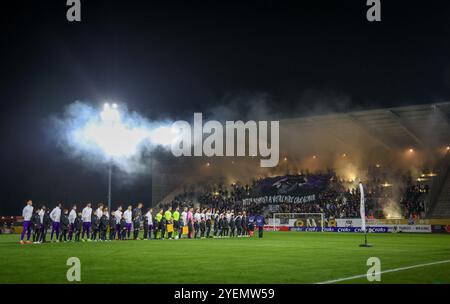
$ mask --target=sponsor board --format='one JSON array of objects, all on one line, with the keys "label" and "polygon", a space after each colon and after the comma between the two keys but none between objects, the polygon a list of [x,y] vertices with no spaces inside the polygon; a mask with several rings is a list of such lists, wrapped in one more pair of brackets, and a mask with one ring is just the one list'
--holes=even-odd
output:
[{"label": "sponsor board", "polygon": [[[372,226],[379,226],[400,225],[409,225],[408,220],[404,219],[366,219],[366,221],[367,225]],[[337,226],[340,227],[361,227],[362,221],[360,218],[344,218],[342,219],[336,219]]]},{"label": "sponsor board", "polygon": [[362,223],[362,222],[360,218],[354,218],[350,219],[336,219],[336,226],[339,227],[361,227]]},{"label": "sponsor board", "polygon": [[450,225],[431,225],[431,229],[433,233],[450,233]]},{"label": "sponsor board", "polygon": [[[367,226],[367,232],[370,233],[407,232],[412,233],[428,233],[432,232],[431,225],[388,225],[384,226]],[[275,229],[277,231],[290,231],[313,232],[320,232],[322,231],[321,227],[305,227],[283,226],[276,226]],[[361,227],[324,227],[323,232],[362,232]],[[275,227],[268,225],[264,226],[264,230],[273,231]],[[450,226],[441,229],[448,229],[450,232]]]},{"label": "sponsor board", "polygon": [[[432,225],[426,224],[409,224],[403,220],[369,220],[367,228],[369,233],[386,232],[424,233],[439,232],[445,232],[449,230],[450,225],[443,225],[440,227],[436,227],[432,232]],[[296,219],[279,219],[271,220],[269,217],[269,224],[267,230],[273,230],[274,225],[277,231],[321,231],[320,225],[320,221],[315,221],[314,218]],[[326,232],[361,232],[361,219],[354,218],[352,219],[335,219],[335,225],[329,225],[322,230]]]},{"label": "sponsor board", "polygon": [[[450,219],[444,220],[422,219],[416,219],[411,222],[406,219],[366,219],[366,223],[371,226],[375,226],[380,225],[378,226],[395,225],[408,225],[412,224],[419,225],[434,225],[432,224],[441,225],[450,225]],[[337,227],[345,227],[352,226],[357,227],[361,226],[361,218],[345,218],[341,219],[336,219]]]},{"label": "sponsor board", "polygon": [[[417,224],[409,225],[406,220],[367,220],[368,225],[371,227],[388,227],[390,232],[401,232],[424,233],[428,233],[432,232],[431,225],[427,224],[423,224],[415,225]],[[342,228],[342,227],[346,228],[351,227],[361,227],[361,219],[336,219],[336,226]]]},{"label": "sponsor board", "polygon": [[264,227],[264,231],[289,231],[289,226],[275,226],[275,227],[271,225],[265,225]]},{"label": "sponsor board", "polygon": [[428,225],[426,224],[433,225],[437,225],[450,226],[450,219],[417,219],[416,221],[415,219],[415,224],[423,224]]},{"label": "sponsor board", "polygon": [[321,222],[320,216],[307,216],[303,218],[295,218],[283,219],[277,218],[274,220],[273,218],[269,218],[268,221],[268,225],[271,226],[287,226],[300,227],[307,226],[309,227],[320,226],[320,220]]},{"label": "sponsor board", "polygon": [[[0,234],[9,234],[18,233],[20,232],[16,232],[14,228],[0,228]],[[23,229],[19,231],[21,232],[19,233],[21,233]]]},{"label": "sponsor board", "polygon": [[381,226],[388,225],[408,225],[409,223],[407,219],[368,219],[365,221],[369,224],[368,225],[376,226],[374,225],[383,225]]},{"label": "sponsor board", "polygon": [[422,233],[430,233],[432,232],[431,225],[388,225],[390,232],[403,232]]},{"label": "sponsor board", "polygon": [[[361,228],[359,227],[323,227],[323,232],[362,232]],[[314,232],[318,232],[322,231],[321,227],[289,227],[289,231],[295,231]],[[385,233],[389,232],[389,227],[384,227],[379,226],[375,227],[366,227],[368,232],[371,233]]]}]

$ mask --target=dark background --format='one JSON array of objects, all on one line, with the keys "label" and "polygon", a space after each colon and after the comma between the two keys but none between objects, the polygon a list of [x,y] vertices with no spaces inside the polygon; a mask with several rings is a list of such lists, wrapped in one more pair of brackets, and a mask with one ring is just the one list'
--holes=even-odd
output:
[{"label": "dark background", "polygon": [[[52,143],[51,132],[45,122],[49,116],[60,112],[73,101],[80,100],[101,104],[106,99],[122,100],[131,108],[151,118],[166,117],[177,118],[233,101],[237,97],[263,95],[269,107],[286,116],[299,115],[318,105],[339,111],[446,101],[450,92],[450,11],[446,1],[382,1],[382,22],[369,23],[366,19],[366,0],[342,1],[273,1],[269,0],[247,1],[198,1],[192,0],[178,1],[82,0],[82,22],[69,23],[66,19],[66,0],[49,1],[33,0],[2,3],[1,31],[0,150],[0,214],[19,215],[26,199],[31,198],[39,205],[44,202],[51,206],[60,200],[65,203],[106,200],[106,172],[94,171],[68,159]],[[115,201],[135,202],[142,199],[147,205],[151,198],[151,189],[147,178],[143,177],[115,192]]]}]

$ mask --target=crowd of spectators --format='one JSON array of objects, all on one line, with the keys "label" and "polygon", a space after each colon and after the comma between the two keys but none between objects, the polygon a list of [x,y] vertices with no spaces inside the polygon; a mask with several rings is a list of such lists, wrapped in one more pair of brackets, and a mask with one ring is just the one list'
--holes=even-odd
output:
[{"label": "crowd of spectators", "polygon": [[429,190],[428,185],[419,183],[413,183],[410,179],[407,184],[404,196],[400,202],[400,205],[404,214],[405,218],[414,218],[423,217],[425,213],[425,197]]},{"label": "crowd of spectators", "polygon": [[[347,181],[339,177],[333,172],[329,171],[325,174],[303,174],[296,177],[291,175],[272,178],[254,180],[252,183],[243,185],[236,183],[229,185],[205,185],[199,190],[181,193],[173,200],[172,205],[193,205],[197,203],[198,208],[210,208],[221,211],[233,210],[237,212],[246,211],[253,214],[263,214],[270,217],[273,213],[324,213],[325,219],[344,218],[360,218],[360,194],[356,183]],[[411,177],[404,176],[400,179],[402,186],[395,185],[397,190],[393,191],[393,185],[384,183],[378,178],[371,178],[364,182],[365,191],[366,213],[367,218],[380,218],[387,217],[385,210],[387,202],[396,201],[398,209],[398,216],[406,218],[424,216],[424,196],[428,191],[428,186],[420,183],[414,183]],[[268,204],[252,203],[244,205],[243,199],[278,194],[297,194],[302,193],[302,187],[309,187],[307,193],[314,187],[315,200],[307,203],[285,203],[269,206]],[[326,178],[325,186],[319,183]],[[273,191],[280,188],[282,191]]]}]

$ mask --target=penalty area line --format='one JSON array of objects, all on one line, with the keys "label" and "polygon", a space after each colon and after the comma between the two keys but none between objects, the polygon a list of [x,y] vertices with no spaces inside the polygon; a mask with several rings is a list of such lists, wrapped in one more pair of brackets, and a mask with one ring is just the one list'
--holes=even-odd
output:
[{"label": "penalty area line", "polygon": [[[387,273],[395,272],[416,268],[423,267],[440,264],[449,263],[450,263],[450,260],[442,260],[444,261],[439,261],[415,265],[403,267],[376,272],[374,273],[375,275]],[[338,282],[350,280],[367,277],[367,274],[360,274],[362,275],[358,275],[342,278],[338,278],[338,279],[321,282],[315,283],[316,284],[330,284]]]}]

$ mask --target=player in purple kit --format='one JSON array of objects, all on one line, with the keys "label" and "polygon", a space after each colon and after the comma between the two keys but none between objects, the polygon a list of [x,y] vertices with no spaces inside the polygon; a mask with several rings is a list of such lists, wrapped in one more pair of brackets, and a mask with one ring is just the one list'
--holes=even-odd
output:
[{"label": "player in purple kit", "polygon": [[153,219],[153,210],[154,209],[150,208],[144,217],[144,240],[150,240],[152,237]]},{"label": "player in purple kit", "polygon": [[132,223],[133,218],[132,217],[132,207],[133,206],[129,205],[127,210],[123,213],[123,218],[125,219],[126,223],[126,235],[129,240],[130,238]]},{"label": "player in purple kit", "polygon": [[86,233],[87,240],[90,240],[90,230],[91,224],[92,210],[91,205],[89,202],[84,209],[82,211],[82,217],[83,225],[82,238],[83,242],[85,240],[84,237]]},{"label": "player in purple kit", "polygon": [[30,244],[31,228],[31,218],[33,214],[33,210],[32,201],[28,200],[26,205],[23,209],[22,215],[24,219],[23,227],[23,231],[22,231],[20,243],[24,244],[23,238],[24,240],[25,233],[27,233],[27,244]]},{"label": "player in purple kit", "polygon": [[75,220],[77,217],[77,209],[76,205],[73,205],[73,207],[69,214],[68,219],[69,217],[69,233],[68,238],[71,242],[72,240],[74,229],[74,224]]},{"label": "player in purple kit", "polygon": [[56,242],[60,241],[59,240],[60,228],[60,221],[61,215],[62,209],[61,211],[62,204],[60,202],[52,211],[51,210],[50,217],[53,223],[52,222],[52,227],[50,239],[52,242],[54,234],[56,235]]},{"label": "player in purple kit", "polygon": [[116,227],[117,236],[119,240],[120,240],[122,236],[121,227],[120,229],[120,224],[122,217],[122,206],[119,206],[117,210],[113,213],[115,213]]},{"label": "player in purple kit", "polygon": [[40,208],[37,208],[34,212],[34,213],[31,219],[31,224],[33,232],[33,243],[35,244],[39,243],[40,237],[41,227]]}]

